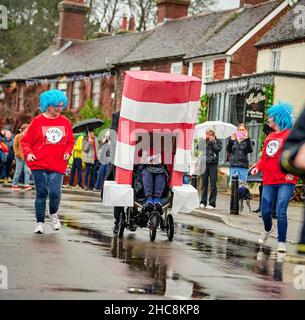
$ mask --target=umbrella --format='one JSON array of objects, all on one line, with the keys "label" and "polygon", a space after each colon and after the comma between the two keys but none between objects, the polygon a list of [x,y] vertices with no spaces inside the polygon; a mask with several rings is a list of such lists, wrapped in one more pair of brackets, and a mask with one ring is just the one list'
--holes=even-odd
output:
[{"label": "umbrella", "polygon": [[216,135],[216,137],[220,139],[224,139],[230,137],[237,129],[237,127],[230,123],[228,123],[220,121],[206,121],[206,122],[196,125],[195,130],[195,137],[205,137],[206,130],[209,129],[214,131]]},{"label": "umbrella", "polygon": [[75,133],[86,132],[91,131],[102,126],[104,123],[102,120],[93,118],[91,119],[87,119],[79,122],[73,126],[73,132]]}]

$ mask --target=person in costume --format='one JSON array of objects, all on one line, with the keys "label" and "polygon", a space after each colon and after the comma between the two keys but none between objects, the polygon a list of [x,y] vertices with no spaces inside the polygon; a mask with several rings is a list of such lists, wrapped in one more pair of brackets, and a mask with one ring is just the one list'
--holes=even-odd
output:
[{"label": "person in costume", "polygon": [[291,196],[293,194],[298,177],[283,172],[280,166],[280,156],[285,142],[293,125],[292,113],[293,109],[291,105],[279,102],[278,104],[270,107],[267,112],[269,126],[276,131],[268,135],[265,140],[262,155],[255,167],[252,169],[251,174],[254,175],[262,170],[263,184],[262,199],[261,206],[264,229],[259,238],[258,242],[262,245],[267,241],[272,231],[272,212],[276,200],[276,208],[278,232],[278,252],[286,252],[285,246],[287,230],[287,210]]},{"label": "person in costume", "polygon": [[44,228],[46,205],[47,198],[49,198],[49,210],[52,226],[54,230],[59,230],[61,225],[57,215],[61,197],[62,184],[67,165],[73,149],[74,144],[74,140],[71,123],[68,119],[61,115],[62,110],[66,108],[69,100],[61,90],[50,90],[43,92],[40,96],[40,108],[41,114],[33,119],[21,141],[22,150],[28,166],[31,170],[33,175],[36,192],[35,205],[36,218],[37,222],[34,232],[44,234]]}]

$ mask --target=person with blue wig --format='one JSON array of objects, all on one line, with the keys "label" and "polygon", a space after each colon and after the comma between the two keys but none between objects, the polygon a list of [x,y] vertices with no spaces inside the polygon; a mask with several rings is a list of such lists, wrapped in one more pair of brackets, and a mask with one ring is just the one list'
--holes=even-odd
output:
[{"label": "person with blue wig", "polygon": [[267,136],[265,140],[262,156],[250,174],[255,175],[262,170],[263,185],[261,205],[261,209],[264,226],[264,230],[261,234],[258,241],[262,246],[268,239],[273,230],[272,227],[272,213],[275,204],[276,208],[278,235],[278,245],[277,252],[286,252],[286,239],[288,223],[287,222],[287,211],[290,199],[294,191],[298,177],[288,173],[283,172],[280,165],[280,158],[283,147],[293,125],[293,108],[290,104],[281,102],[270,107],[267,112],[268,124],[274,131]]},{"label": "person with blue wig", "polygon": [[36,192],[35,205],[36,218],[37,222],[34,232],[40,234],[44,234],[44,228],[46,205],[47,198],[49,198],[49,210],[52,226],[54,230],[59,230],[61,225],[57,213],[60,203],[63,177],[74,146],[74,140],[71,123],[68,119],[61,115],[62,110],[66,108],[68,104],[68,99],[62,91],[58,90],[50,90],[43,92],[40,96],[40,108],[41,114],[34,118],[28,128],[26,133],[21,140],[21,145],[26,163],[31,170],[33,175]]}]

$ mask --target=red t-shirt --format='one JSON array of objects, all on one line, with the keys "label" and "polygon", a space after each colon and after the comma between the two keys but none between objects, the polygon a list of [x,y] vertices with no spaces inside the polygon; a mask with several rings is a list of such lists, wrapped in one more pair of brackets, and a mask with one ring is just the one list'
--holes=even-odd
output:
[{"label": "red t-shirt", "polygon": [[298,177],[296,177],[291,181],[286,180],[287,173],[285,173],[281,170],[280,163],[280,156],[285,142],[290,132],[291,131],[287,129],[280,132],[274,132],[268,135],[264,143],[264,147],[261,159],[258,162],[256,166],[258,170],[263,172],[263,185],[286,184],[296,184]]},{"label": "red t-shirt", "polygon": [[37,157],[35,161],[25,161],[31,170],[45,170],[52,171],[64,174],[66,170],[68,161],[64,160],[64,154],[67,153],[71,156],[74,144],[74,139],[71,124],[69,120],[61,115],[55,119],[51,119],[47,118],[41,114],[33,119],[24,136],[21,140],[21,146],[26,160],[28,154],[33,153]]}]

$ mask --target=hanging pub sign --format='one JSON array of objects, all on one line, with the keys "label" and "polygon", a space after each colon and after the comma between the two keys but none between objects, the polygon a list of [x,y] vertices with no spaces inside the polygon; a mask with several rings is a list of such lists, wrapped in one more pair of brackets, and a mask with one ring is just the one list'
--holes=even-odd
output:
[{"label": "hanging pub sign", "polygon": [[252,90],[246,94],[246,123],[248,123],[254,120],[258,123],[263,123],[264,117],[265,102],[266,98],[264,94],[261,90]]}]

